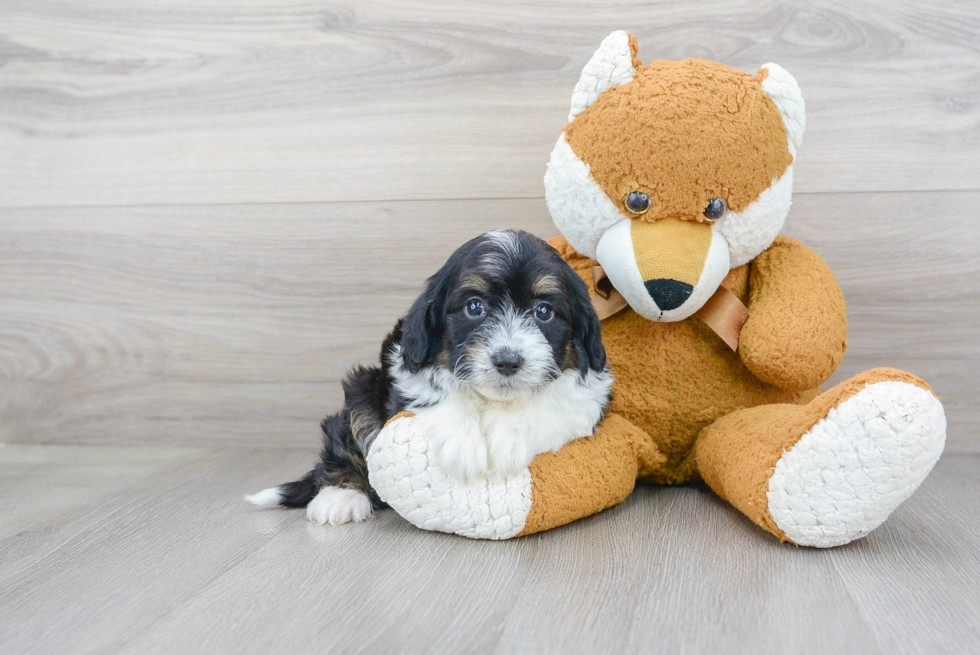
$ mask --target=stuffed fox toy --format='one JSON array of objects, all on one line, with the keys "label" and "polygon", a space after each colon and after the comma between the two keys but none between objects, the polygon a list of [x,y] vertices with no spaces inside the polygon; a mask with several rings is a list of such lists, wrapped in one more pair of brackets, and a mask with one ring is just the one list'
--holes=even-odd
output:
[{"label": "stuffed fox toy", "polygon": [[698,479],[774,537],[802,546],[835,547],[867,535],[916,490],[941,455],[945,440],[945,412],[925,381],[889,367],[866,371],[822,393],[820,387],[835,371],[847,350],[845,301],[832,272],[818,255],[794,239],[778,236],[791,204],[793,166],[805,126],[804,102],[795,78],[775,64],[765,64],[754,76],[703,60],[639,62],[634,36],[620,31],[608,36],[585,67],[573,93],[569,119],[551,155],[545,178],[547,204],[561,235],[550,242],[590,286],[603,322],[603,341],[616,380],[611,403],[595,434],[536,458],[523,473],[481,485],[460,485],[427,460],[425,439],[408,415],[395,417],[378,436],[368,456],[371,481],[380,496],[416,526],[481,538],[508,538],[556,527],[620,503],[639,481],[676,485]]}]

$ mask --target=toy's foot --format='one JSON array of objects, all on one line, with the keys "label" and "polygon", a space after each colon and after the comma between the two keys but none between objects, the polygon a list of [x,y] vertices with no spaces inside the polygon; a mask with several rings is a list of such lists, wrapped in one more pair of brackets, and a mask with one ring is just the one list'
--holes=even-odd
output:
[{"label": "toy's foot", "polygon": [[869,533],[917,489],[937,461],[944,447],[946,422],[942,406],[927,384],[915,376],[895,369],[884,368],[865,371],[823,393],[805,405],[778,404],[742,409],[720,418],[702,432],[696,444],[697,471],[713,490],[761,527],[781,539],[805,546],[830,547],[846,544]]},{"label": "toy's foot", "polygon": [[800,438],[793,447],[779,458],[769,482],[767,496],[769,512],[776,524],[792,542],[803,546],[828,547],[842,545],[864,536],[877,527],[918,488],[938,459],[944,447],[946,423],[942,405],[930,391],[906,382],[884,381],[868,385],[842,402]]}]

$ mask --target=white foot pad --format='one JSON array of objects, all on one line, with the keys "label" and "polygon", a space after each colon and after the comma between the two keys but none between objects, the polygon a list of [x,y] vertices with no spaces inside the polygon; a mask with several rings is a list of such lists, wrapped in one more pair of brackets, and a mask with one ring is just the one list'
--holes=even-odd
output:
[{"label": "white foot pad", "polygon": [[307,516],[309,520],[318,525],[326,523],[333,525],[364,521],[372,515],[372,508],[370,498],[362,492],[352,489],[327,486],[321,489],[317,495],[307,506]]},{"label": "white foot pad", "polygon": [[440,467],[426,432],[415,417],[397,419],[383,429],[373,443],[367,458],[370,483],[380,497],[402,517],[421,529],[453,533],[467,537],[485,539],[508,539],[523,531],[531,505],[532,496],[530,471],[526,468],[501,480],[482,479],[470,484],[463,484],[452,478]]},{"label": "white foot pad", "polygon": [[909,383],[886,381],[869,385],[831,411],[780,458],[770,479],[767,497],[770,514],[789,539],[801,546],[830,547],[842,545],[866,535],[878,526],[917,489],[938,460],[945,444],[946,420],[942,406],[932,393]]}]

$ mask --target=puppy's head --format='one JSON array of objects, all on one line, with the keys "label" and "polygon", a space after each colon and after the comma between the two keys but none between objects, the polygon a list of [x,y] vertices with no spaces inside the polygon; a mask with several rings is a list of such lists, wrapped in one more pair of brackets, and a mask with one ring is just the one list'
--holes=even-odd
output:
[{"label": "puppy's head", "polygon": [[606,355],[601,342],[601,326],[591,304],[585,284],[551,247],[535,236],[519,231],[501,230],[482,235],[462,245],[427,283],[425,293],[417,300],[404,320],[401,347],[404,368],[414,374],[428,368],[439,368],[451,374],[456,382],[467,385],[483,396],[498,400],[515,398],[558,377],[562,372],[576,368],[584,377],[589,371],[602,372],[606,367]]}]

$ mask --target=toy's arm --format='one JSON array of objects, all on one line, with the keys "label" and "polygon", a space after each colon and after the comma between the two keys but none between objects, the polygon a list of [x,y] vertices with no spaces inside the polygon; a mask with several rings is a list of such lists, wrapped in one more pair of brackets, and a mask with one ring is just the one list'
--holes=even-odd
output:
[{"label": "toy's arm", "polygon": [[633,489],[642,462],[663,461],[659,453],[640,452],[649,441],[638,428],[622,417],[610,414],[600,423],[594,435],[571,442],[557,452],[538,455],[527,469],[501,480],[487,480],[474,484],[463,484],[447,476],[429,454],[427,435],[422,433],[414,416],[405,412],[389,421],[371,446],[368,456],[370,482],[380,497],[405,519],[420,528],[453,533],[473,538],[503,539],[530,534],[562,525],[598,512],[624,500]]},{"label": "toy's arm", "polygon": [[749,282],[749,316],[740,334],[738,351],[744,364],[758,379],[784,390],[798,391],[817,387],[831,377],[843,358],[847,347],[846,335],[847,327],[845,300],[833,274],[819,255],[796,240],[778,236],[773,245],[751,262]]}]

